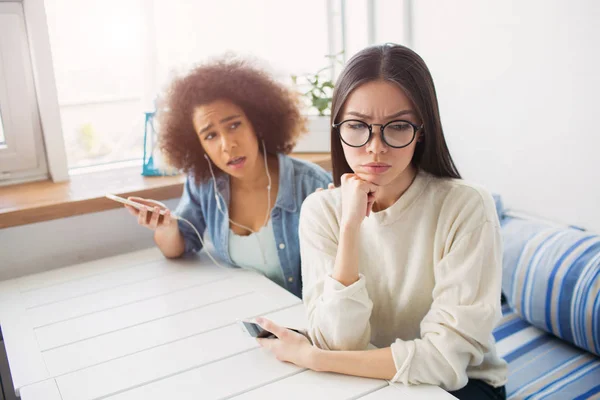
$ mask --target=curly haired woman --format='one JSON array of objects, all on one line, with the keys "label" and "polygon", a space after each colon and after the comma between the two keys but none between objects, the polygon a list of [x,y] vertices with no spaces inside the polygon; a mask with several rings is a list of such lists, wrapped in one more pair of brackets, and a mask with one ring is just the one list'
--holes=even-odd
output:
[{"label": "curly haired woman", "polygon": [[[331,182],[331,176],[319,166],[288,157],[305,125],[296,95],[263,71],[244,61],[229,58],[208,63],[173,81],[167,93],[165,110],[159,113],[163,151],[172,165],[186,172],[188,176],[180,203],[174,213],[190,221],[202,236],[207,229],[219,257],[235,266],[256,270],[300,298],[302,291],[298,227],[301,204],[308,195]],[[164,218],[158,215],[163,206],[147,199],[131,198],[148,206],[148,210],[139,211],[129,206],[129,211],[137,216],[139,224],[153,230],[155,242],[166,257],[172,258],[200,250],[203,246],[193,229],[182,221],[175,221],[167,209]]]}]

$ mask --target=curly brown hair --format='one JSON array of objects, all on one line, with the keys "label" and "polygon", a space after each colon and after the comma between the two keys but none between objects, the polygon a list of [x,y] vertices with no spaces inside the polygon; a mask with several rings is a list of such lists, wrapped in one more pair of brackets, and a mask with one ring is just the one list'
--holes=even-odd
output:
[{"label": "curly brown hair", "polygon": [[186,75],[175,79],[168,88],[163,104],[159,109],[157,117],[160,128],[160,147],[170,165],[194,176],[197,182],[205,181],[209,176],[207,160],[203,157],[205,153],[192,123],[193,112],[196,107],[220,100],[229,100],[243,110],[257,135],[264,139],[266,149],[269,154],[281,153],[288,154],[294,147],[298,138],[306,129],[306,118],[301,114],[298,94],[276,81],[264,71],[254,66],[247,60],[228,56],[199,66]]}]

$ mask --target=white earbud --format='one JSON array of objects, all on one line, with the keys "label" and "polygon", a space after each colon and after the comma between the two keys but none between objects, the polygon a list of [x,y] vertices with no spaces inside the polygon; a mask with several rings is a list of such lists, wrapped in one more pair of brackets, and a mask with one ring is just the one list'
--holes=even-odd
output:
[{"label": "white earbud", "polygon": [[267,185],[269,200],[269,209],[270,207],[270,199],[271,183],[271,178],[268,167],[267,158],[266,147],[265,143],[263,138],[263,140],[261,140],[263,149],[263,154],[264,158],[265,168],[268,180],[268,187]]}]

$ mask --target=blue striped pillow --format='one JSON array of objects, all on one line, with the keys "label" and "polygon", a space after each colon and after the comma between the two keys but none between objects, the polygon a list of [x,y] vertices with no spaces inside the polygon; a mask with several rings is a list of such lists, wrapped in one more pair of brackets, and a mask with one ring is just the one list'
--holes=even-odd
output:
[{"label": "blue striped pillow", "polygon": [[600,356],[600,236],[572,228],[556,227],[538,222],[512,218],[507,218],[502,228],[504,244],[503,277],[502,290],[509,304],[521,317],[533,325],[592,353]]}]

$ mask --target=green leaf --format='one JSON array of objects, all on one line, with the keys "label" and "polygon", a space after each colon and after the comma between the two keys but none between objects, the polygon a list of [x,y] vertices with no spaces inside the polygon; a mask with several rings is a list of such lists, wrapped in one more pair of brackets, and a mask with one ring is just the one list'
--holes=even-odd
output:
[{"label": "green leaf", "polygon": [[319,110],[325,110],[328,106],[329,102],[327,98],[316,98],[314,101],[314,103],[315,107]]},{"label": "green leaf", "polygon": [[[334,89],[334,82],[331,80],[329,75],[325,75],[324,72],[331,71],[332,65],[330,64],[320,69],[315,73],[300,75],[307,83],[310,88],[303,93],[304,98],[309,101],[312,107],[321,115],[326,115],[326,111],[330,111],[332,98],[331,96]],[[340,63],[338,58],[343,52],[332,55],[326,55],[325,57]],[[305,86],[304,81],[301,86]],[[294,75],[297,79],[299,76]]]}]

